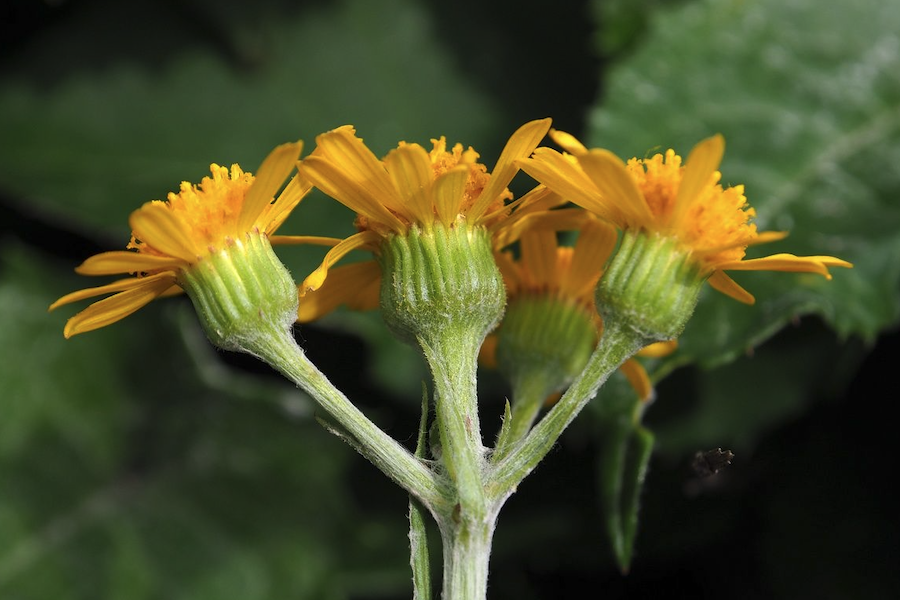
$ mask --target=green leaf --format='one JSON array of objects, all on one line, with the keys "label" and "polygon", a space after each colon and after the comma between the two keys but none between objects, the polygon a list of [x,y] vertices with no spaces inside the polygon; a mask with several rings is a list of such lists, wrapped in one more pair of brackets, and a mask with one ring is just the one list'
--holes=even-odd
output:
[{"label": "green leaf", "polygon": [[[410,496],[409,501],[409,517],[410,563],[413,575],[413,600],[430,600],[432,596],[431,587],[430,562],[426,522],[426,512],[424,508],[414,497]],[[428,431],[428,417],[430,413],[430,398],[426,383],[422,383],[422,403],[419,429],[415,452],[415,456],[421,459],[427,458],[428,453],[427,437]]]},{"label": "green leaf", "polygon": [[710,366],[733,360],[802,314],[818,314],[842,336],[857,335],[870,340],[900,317],[900,206],[895,200],[900,188],[900,172],[895,167],[900,154],[900,55],[896,33],[900,25],[900,11],[875,0],[832,2],[826,11],[816,0],[765,0],[743,3],[726,0],[707,0],[651,14],[651,27],[641,48],[611,69],[602,101],[591,114],[588,141],[629,157],[674,148],[684,157],[695,142],[716,132],[723,133],[729,145],[721,168],[725,184],[744,183],[762,230],[790,230],[790,238],[751,250],[750,257],[781,252],[834,255],[855,263],[852,270],[835,269],[832,282],[817,276],[782,273],[737,273],[734,278],[758,298],[756,306],[746,307],[710,289],[705,293],[667,368],[694,361]]},{"label": "green leaf", "polygon": [[647,429],[633,422],[630,415],[621,415],[618,419],[605,421],[602,428],[602,446],[598,475],[607,532],[614,556],[621,572],[627,573],[631,565],[637,531],[640,497],[654,443],[654,435]]}]

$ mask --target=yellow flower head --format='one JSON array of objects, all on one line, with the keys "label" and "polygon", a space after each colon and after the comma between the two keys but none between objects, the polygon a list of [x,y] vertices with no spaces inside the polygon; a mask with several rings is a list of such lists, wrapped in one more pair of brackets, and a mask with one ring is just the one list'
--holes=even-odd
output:
[{"label": "yellow flower head", "polygon": [[[564,323],[571,308],[579,311],[579,323],[592,323],[594,331],[577,370],[582,368],[602,332],[602,320],[596,309],[594,297],[596,285],[603,273],[604,265],[614,250],[617,238],[616,230],[612,226],[581,212],[578,237],[574,247],[559,246],[554,225],[561,223],[554,216],[563,211],[554,211],[522,234],[519,240],[520,252],[517,258],[509,250],[497,254],[497,259],[508,293],[508,314],[515,315],[518,303],[539,301],[541,308],[535,314],[539,317],[538,322],[523,322],[524,331],[513,335],[521,336],[530,353],[537,351],[536,346],[550,346],[543,350],[555,353],[576,353],[576,340],[582,336],[562,333],[569,325]],[[630,359],[620,367],[642,399],[650,399],[653,387],[646,372],[637,360]],[[500,326],[500,331],[487,339],[479,359],[487,366],[496,366],[498,335],[503,335],[504,322]],[[674,344],[655,344],[647,348],[647,354],[662,356],[674,348]],[[560,343],[554,335],[572,336],[570,342]],[[557,318],[562,319],[557,326],[553,324]],[[547,340],[549,344],[542,344],[536,340]],[[575,219],[568,219],[569,224],[575,224]],[[559,334],[549,333],[558,328]]]},{"label": "yellow flower head", "polygon": [[[75,270],[84,275],[130,274],[134,275],[106,285],[73,292],[54,302],[49,309],[85,299],[108,294],[112,296],[96,302],[70,319],[64,328],[66,338],[117,322],[160,296],[182,292],[182,274],[206,258],[243,243],[252,234],[271,236],[311,188],[310,184],[298,176],[294,177],[273,203],[273,198],[295,166],[302,148],[302,142],[280,145],[265,159],[256,176],[245,172],[236,164],[229,169],[215,164],[210,165],[211,176],[204,177],[198,186],[183,181],[179,193],[169,193],[167,201],[150,201],[132,213],[129,220],[133,233],[127,250],[105,252],[89,258]],[[275,243],[318,242],[318,238],[284,238],[271,240]]]},{"label": "yellow flower head", "polygon": [[[513,197],[507,187],[518,170],[517,161],[530,155],[549,129],[550,118],[527,123],[512,135],[491,172],[480,161],[477,151],[457,144],[449,149],[445,138],[433,139],[431,151],[417,144],[402,142],[382,159],[378,159],[356,134],[352,126],[344,126],[318,136],[316,150],[302,161],[299,168],[302,175],[324,192],[357,213],[356,225],[359,232],[345,239],[330,250],[319,267],[301,284],[300,322],[318,318],[343,303],[355,308],[373,308],[377,305],[380,270],[374,261],[331,269],[334,264],[351,250],[364,249],[379,253],[381,243],[393,236],[406,236],[412,227],[428,233],[436,226],[452,228],[460,224],[494,230],[508,219],[513,206],[505,202]],[[542,194],[534,194],[529,199],[537,201]]]},{"label": "yellow flower head", "polygon": [[556,231],[535,227],[523,233],[519,239],[520,249],[519,257],[515,258],[511,250],[498,253],[497,260],[507,288],[508,301],[512,302],[521,297],[538,295],[555,299],[563,303],[579,306],[599,319],[594,306],[594,290],[603,270],[603,266],[615,247],[617,236],[615,229],[596,219],[586,219],[574,247],[558,246]]},{"label": "yellow flower head", "polygon": [[830,278],[828,267],[851,267],[851,263],[829,256],[798,257],[790,254],[779,254],[759,259],[743,260],[747,246],[784,239],[785,232],[758,232],[752,220],[756,212],[747,204],[743,185],[725,188],[719,183],[721,176],[718,170],[724,151],[724,138],[718,134],[697,144],[684,162],[673,150],[644,159],[633,158],[626,164],[608,150],[586,148],[572,136],[563,132],[551,131],[550,136],[569,153],[563,154],[549,148],[538,148],[531,159],[522,162],[522,169],[560,195],[628,231],[643,231],[677,241],[714,288],[742,302],[753,303],[753,297],[723,272],[729,270],[767,270],[817,273]]}]

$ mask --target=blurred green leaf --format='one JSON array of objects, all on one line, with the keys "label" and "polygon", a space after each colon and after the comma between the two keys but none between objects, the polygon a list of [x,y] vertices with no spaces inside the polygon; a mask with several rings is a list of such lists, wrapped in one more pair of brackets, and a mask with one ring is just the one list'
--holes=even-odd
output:
[{"label": "blurred green leaf", "polygon": [[[48,89],[23,76],[6,83],[0,93],[0,138],[15,141],[0,146],[0,185],[19,197],[57,212],[77,225],[103,228],[128,241],[127,215],[146,201],[163,197],[185,179],[196,181],[208,172],[209,162],[238,163],[253,171],[275,145],[300,138],[306,140],[306,152],[312,151],[316,134],[350,122],[378,155],[403,139],[427,143],[430,138],[446,134],[451,141],[500,145],[499,136],[512,133],[496,131],[496,109],[468,85],[447,54],[433,39],[428,13],[412,0],[393,0],[380,4],[350,0],[332,6],[257,17],[255,35],[259,59],[243,70],[216,46],[192,44],[161,67],[152,68],[129,61],[111,61],[103,71],[76,73]],[[302,211],[305,219],[295,233],[350,231],[353,214],[333,202],[333,210]],[[119,25],[101,11],[76,34],[81,44],[91,44],[92,34]],[[43,37],[40,47],[63,47],[73,33],[62,28]],[[16,58],[23,73],[33,55],[26,52]]]},{"label": "blurred green leaf", "polygon": [[[200,328],[181,317],[185,304],[171,299],[150,304],[120,325],[63,341],[61,332],[65,315],[45,312],[51,300],[74,284],[75,276],[60,274],[20,247],[5,245],[0,263],[0,538],[0,596],[47,598],[219,598],[232,595],[253,599],[280,597],[346,598],[364,589],[406,593],[409,581],[402,508],[394,521],[368,506],[357,506],[347,491],[348,467],[358,464],[358,457],[314,423],[310,400],[280,378],[252,376],[221,366],[209,344],[193,345]],[[405,505],[403,494],[397,491],[397,508]]]}]

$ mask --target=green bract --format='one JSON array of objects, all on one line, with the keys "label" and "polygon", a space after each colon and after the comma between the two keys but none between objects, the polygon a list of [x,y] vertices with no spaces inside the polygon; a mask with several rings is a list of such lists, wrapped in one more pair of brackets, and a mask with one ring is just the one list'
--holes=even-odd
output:
[{"label": "green bract", "polygon": [[235,241],[222,250],[210,255],[183,272],[181,284],[192,301],[204,330],[213,344],[223,349],[247,351],[259,357],[258,343],[271,331],[288,331],[296,318],[298,302],[297,288],[289,273],[273,251],[267,237],[263,234],[251,233],[242,240]]},{"label": "green bract", "polygon": [[614,318],[625,327],[632,329],[645,340],[647,344],[674,339],[680,335],[691,316],[697,303],[699,293],[706,279],[690,260],[690,254],[679,248],[677,240],[643,232],[625,231],[620,246],[599,283],[596,292],[597,309],[605,321]]},{"label": "green bract", "polygon": [[504,311],[506,293],[501,275],[493,257],[490,236],[485,228],[458,224],[452,227],[436,224],[427,232],[414,225],[405,236],[395,235],[387,239],[381,246],[380,262],[383,275],[381,293],[382,315],[390,330],[401,339],[411,341],[421,338],[442,338],[447,328],[463,327],[481,340],[497,325]]}]

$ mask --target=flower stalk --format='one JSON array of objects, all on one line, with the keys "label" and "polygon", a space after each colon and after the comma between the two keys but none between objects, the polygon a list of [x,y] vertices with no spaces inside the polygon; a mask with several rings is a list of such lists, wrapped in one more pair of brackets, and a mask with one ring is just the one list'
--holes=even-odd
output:
[{"label": "flower stalk", "polygon": [[260,358],[284,375],[312,397],[350,436],[349,442],[372,463],[404,489],[432,510],[444,512],[450,510],[447,501],[451,494],[446,481],[370,420],[341,392],[325,376],[308,358],[288,331],[272,327],[260,337],[260,345],[255,350]]},{"label": "flower stalk", "polygon": [[599,343],[581,374],[576,378],[561,398],[550,410],[517,445],[490,468],[488,499],[501,501],[513,493],[517,487],[547,454],[568,426],[594,396],[611,374],[645,345],[643,337],[631,327],[626,326],[612,315],[607,315],[604,321],[604,330]]}]

